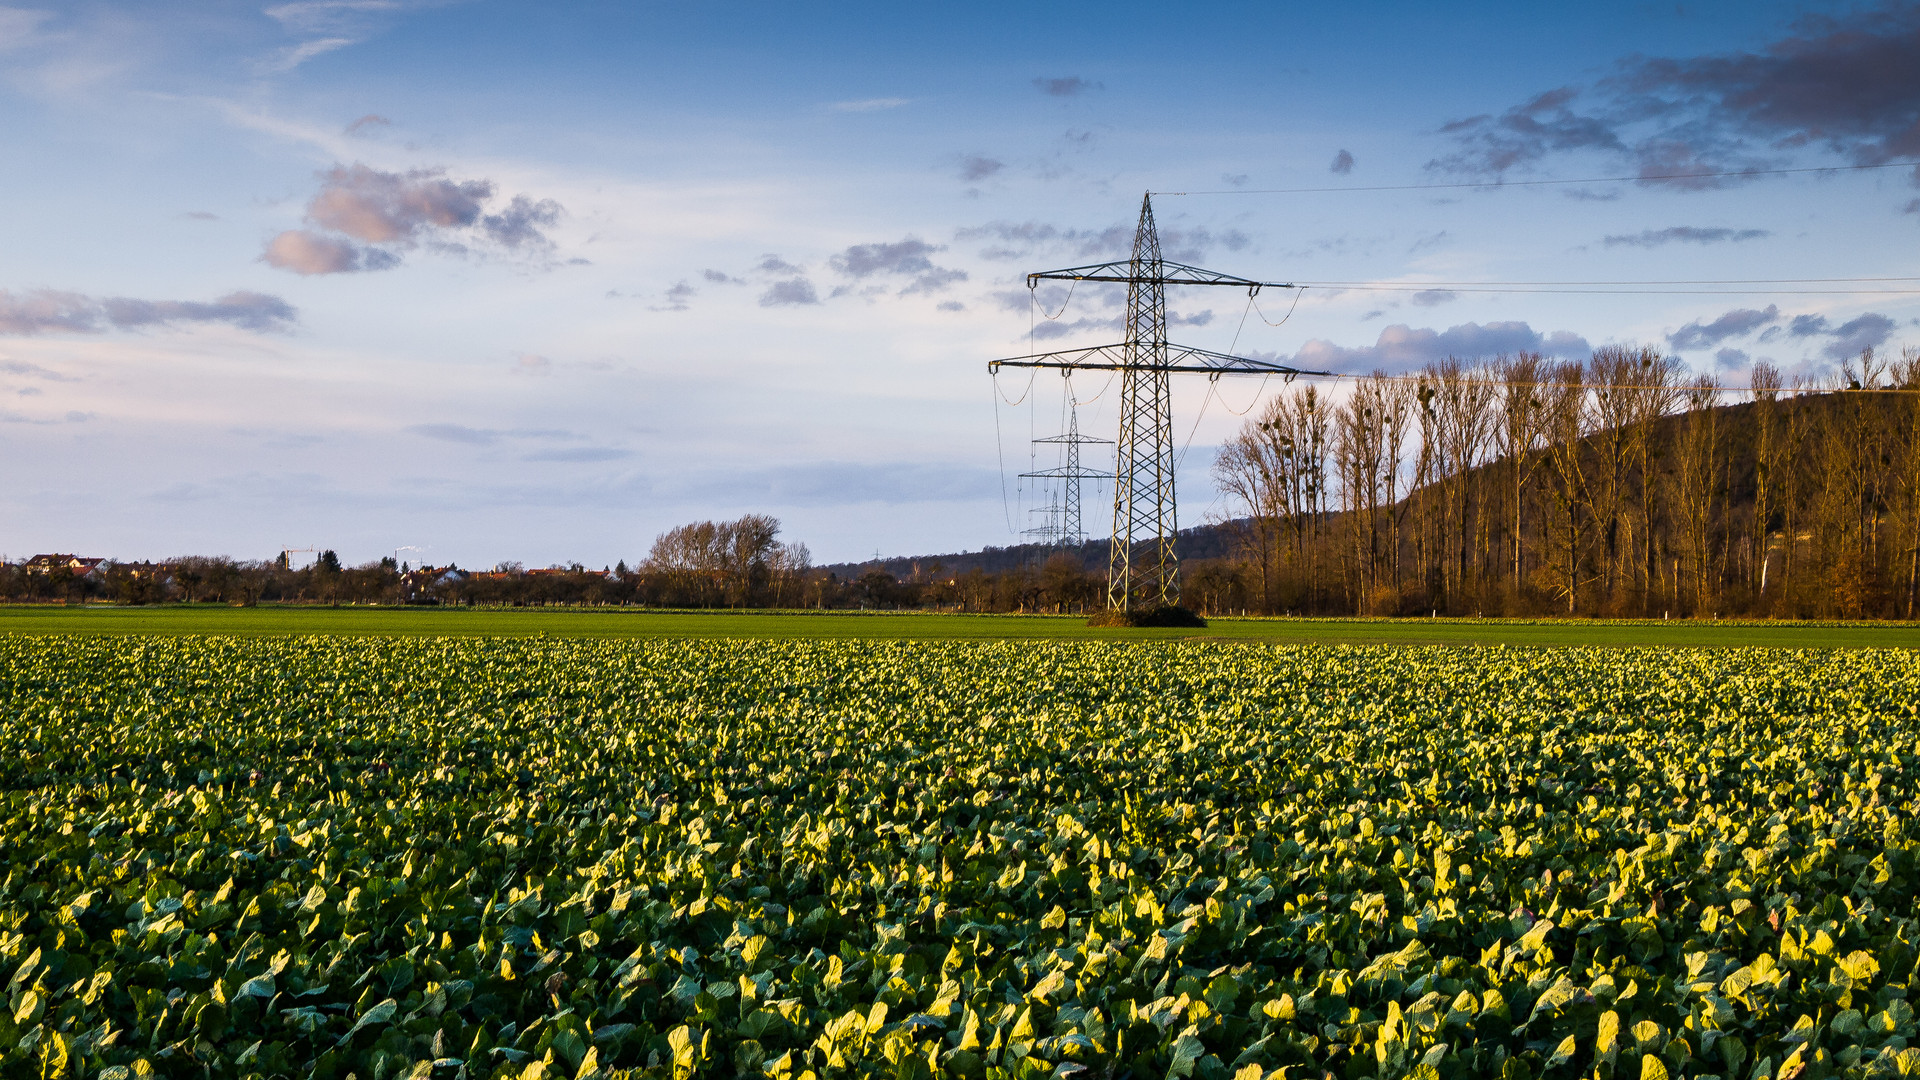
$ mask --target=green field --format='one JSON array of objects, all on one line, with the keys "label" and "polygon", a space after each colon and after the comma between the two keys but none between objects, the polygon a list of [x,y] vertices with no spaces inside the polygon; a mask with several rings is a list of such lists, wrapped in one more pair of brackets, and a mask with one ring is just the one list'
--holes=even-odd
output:
[{"label": "green field", "polygon": [[894,642],[11,635],[0,639],[0,976],[10,976],[0,1027],[0,1075],[51,1077],[669,1077],[1260,1078],[1771,1078],[1910,1075],[1920,1068],[1912,993],[1920,933],[1920,653],[1843,651],[1277,647],[1150,642]]},{"label": "green field", "polygon": [[1160,639],[1257,641],[1279,644],[1431,644],[1484,645],[1753,646],[1783,648],[1920,648],[1920,623],[1798,623],[1587,620],[1371,619],[1214,619],[1205,630],[1093,629],[1076,616],[927,614],[915,613],[666,612],[626,609],[491,609],[360,607],[116,607],[0,606],[0,634],[212,634],[216,635],[541,636],[605,638],[970,640],[1019,639],[1150,640]]}]

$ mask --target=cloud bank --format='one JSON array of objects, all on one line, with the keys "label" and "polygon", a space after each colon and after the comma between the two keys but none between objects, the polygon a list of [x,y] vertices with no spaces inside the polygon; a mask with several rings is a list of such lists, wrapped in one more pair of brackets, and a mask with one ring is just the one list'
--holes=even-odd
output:
[{"label": "cloud bank", "polygon": [[[1896,320],[1877,312],[1866,312],[1835,326],[1825,314],[1802,314],[1782,323],[1782,314],[1776,305],[1761,309],[1733,309],[1710,321],[1692,321],[1666,337],[1673,350],[1702,350],[1721,345],[1724,341],[1756,334],[1759,343],[1769,343],[1783,338],[1812,342],[1824,339],[1819,355],[1828,360],[1844,360],[1858,355],[1864,348],[1883,346],[1890,338],[1897,325]],[[1725,347],[1716,354],[1721,364],[1743,363],[1746,352]]]},{"label": "cloud bank", "polygon": [[1319,339],[1309,341],[1290,357],[1280,356],[1272,358],[1296,367],[1359,374],[1378,370],[1401,374],[1449,357],[1474,358],[1528,351],[1569,359],[1586,359],[1593,350],[1586,338],[1569,331],[1539,332],[1523,321],[1480,323],[1467,322],[1442,330],[1397,324],[1383,328],[1372,346],[1347,347]]},{"label": "cloud bank", "polygon": [[1920,155],[1920,5],[1892,3],[1839,16],[1811,15],[1794,22],[1787,33],[1759,50],[1674,58],[1633,57],[1619,63],[1614,74],[1589,87],[1568,86],[1547,90],[1500,113],[1463,118],[1442,128],[1454,143],[1452,151],[1429,162],[1429,169],[1496,180],[1513,171],[1523,171],[1554,154],[1587,151],[1622,160],[1647,183],[1690,191],[1729,186],[1749,178],[1705,174],[1779,166],[1801,149],[1819,149],[1854,164],[1880,164]]}]

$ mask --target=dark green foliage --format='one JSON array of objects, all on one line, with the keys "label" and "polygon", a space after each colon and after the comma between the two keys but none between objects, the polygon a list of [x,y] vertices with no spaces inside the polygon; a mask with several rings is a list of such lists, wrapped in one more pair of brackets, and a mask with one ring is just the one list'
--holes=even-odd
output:
[{"label": "dark green foliage", "polygon": [[1075,643],[690,642],[9,637],[0,641],[0,957],[0,1076],[607,1076],[1170,1077],[1801,1077],[1910,1074],[1920,839],[1914,817],[1920,663],[1909,653],[1428,650]]},{"label": "dark green foliage", "polygon": [[1098,612],[1088,619],[1087,625],[1097,627],[1205,628],[1207,621],[1186,608],[1177,606],[1164,606],[1144,611],[1127,611],[1107,610]]}]

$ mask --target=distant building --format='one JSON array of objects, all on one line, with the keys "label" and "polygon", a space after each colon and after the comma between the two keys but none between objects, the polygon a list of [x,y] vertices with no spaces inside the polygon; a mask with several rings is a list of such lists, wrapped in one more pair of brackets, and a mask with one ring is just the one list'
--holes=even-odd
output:
[{"label": "distant building", "polygon": [[39,554],[28,560],[24,565],[26,572],[31,575],[51,574],[64,570],[76,577],[98,576],[107,561],[103,558],[80,557],[72,554]]},{"label": "distant building", "polygon": [[445,567],[424,566],[401,575],[400,582],[401,598],[406,602],[413,602],[429,596],[435,588],[446,585],[456,584],[467,579],[469,574],[450,565]]}]

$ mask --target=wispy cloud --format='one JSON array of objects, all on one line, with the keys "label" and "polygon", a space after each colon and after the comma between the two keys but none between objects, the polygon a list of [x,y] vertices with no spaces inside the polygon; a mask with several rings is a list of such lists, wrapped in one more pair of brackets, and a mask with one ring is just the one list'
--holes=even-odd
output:
[{"label": "wispy cloud", "polygon": [[314,32],[325,31],[353,24],[366,15],[398,12],[407,6],[398,0],[297,0],[266,7],[263,13],[294,31]]},{"label": "wispy cloud", "polygon": [[828,110],[839,112],[860,113],[894,109],[911,103],[911,99],[896,97],[875,98],[834,102],[827,105]]},{"label": "wispy cloud", "polygon": [[633,456],[631,451],[617,448],[588,446],[539,451],[523,455],[522,460],[529,462],[572,463],[595,463],[616,460]]},{"label": "wispy cloud", "polygon": [[264,14],[279,23],[286,31],[303,39],[282,47],[253,64],[255,72],[261,75],[277,75],[292,72],[313,58],[360,43],[373,36],[386,20],[381,17],[428,5],[417,2],[405,3],[400,0],[301,0],[264,8]]},{"label": "wispy cloud", "polygon": [[13,360],[2,360],[0,364],[0,374],[34,378],[54,382],[77,382],[77,378],[37,364]]},{"label": "wispy cloud", "polygon": [[1740,242],[1773,236],[1770,230],[1756,228],[1738,229],[1723,227],[1704,227],[1676,226],[1657,230],[1651,229],[1634,234],[1617,234],[1605,236],[1603,243],[1608,247],[1621,246],[1656,247],[1671,243],[1711,244],[1729,242]]},{"label": "wispy cloud", "polygon": [[968,182],[975,182],[986,179],[1005,169],[1005,162],[980,154],[964,155],[959,161],[959,174],[961,179]]},{"label": "wispy cloud", "polygon": [[1104,88],[1103,84],[1086,80],[1077,74],[1063,77],[1038,77],[1032,80],[1034,86],[1044,94],[1057,97],[1072,97],[1094,90]]},{"label": "wispy cloud", "polygon": [[426,423],[407,426],[403,430],[407,433],[438,441],[475,446],[491,446],[513,440],[558,440],[579,439],[579,435],[562,429],[528,428],[502,429],[479,428],[453,423]]},{"label": "wispy cloud", "polygon": [[331,37],[310,40],[283,48],[271,57],[256,64],[256,70],[262,74],[284,74],[292,71],[310,59],[356,43],[358,39],[342,37]]},{"label": "wispy cloud", "polygon": [[1669,345],[1676,350],[1711,348],[1730,338],[1744,336],[1779,321],[1780,313],[1777,306],[1771,305],[1764,309],[1733,309],[1709,322],[1694,321],[1668,336]]},{"label": "wispy cloud", "polygon": [[26,49],[40,40],[40,30],[53,18],[53,13],[48,11],[10,7],[0,7],[0,54]]},{"label": "wispy cloud", "polygon": [[132,330],[195,323],[220,323],[255,332],[287,331],[297,320],[297,310],[278,296],[238,290],[209,302],[154,300],[119,297],[96,298],[79,293],[53,290],[38,290],[17,295],[0,290],[0,335],[26,336],[47,333],[98,333],[113,329]]},{"label": "wispy cloud", "polygon": [[[1063,227],[1031,220],[1023,222],[996,221],[955,231],[956,242],[995,241],[999,242],[980,251],[981,257],[998,261],[1024,258],[1042,252],[1055,252],[1078,258],[1117,257],[1130,251],[1135,229],[1133,225],[1112,225],[1101,228]],[[1185,228],[1163,226],[1159,232],[1163,252],[1167,257],[1183,261],[1197,261],[1216,249],[1239,251],[1250,245],[1252,238],[1236,228],[1216,231],[1201,227]]]}]

